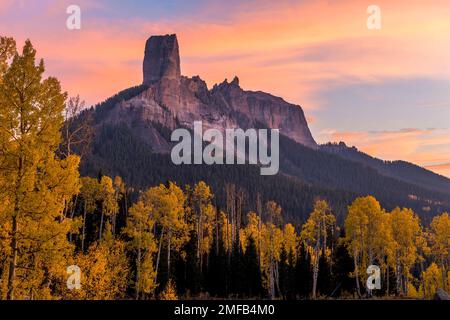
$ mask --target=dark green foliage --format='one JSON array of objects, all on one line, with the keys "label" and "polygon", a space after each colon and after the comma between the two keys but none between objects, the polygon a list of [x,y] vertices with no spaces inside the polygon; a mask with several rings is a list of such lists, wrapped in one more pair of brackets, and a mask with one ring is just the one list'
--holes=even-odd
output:
[{"label": "dark green foliage", "polygon": [[[349,255],[348,251],[345,245],[342,241],[337,241],[336,247],[333,253],[332,262],[333,262],[332,269],[332,284],[331,289],[330,296],[335,297],[340,296],[344,294],[352,294],[354,290],[354,278],[350,278],[350,274],[354,269],[354,264],[353,260]],[[340,236],[340,240],[344,238],[346,233],[342,229]]]},{"label": "dark green foliage", "polygon": [[[259,167],[252,165],[185,165],[177,166],[172,163],[169,154],[153,153],[148,144],[133,133],[126,123],[112,125],[102,125],[97,128],[96,136],[92,145],[92,153],[82,159],[81,170],[82,175],[95,175],[101,170],[106,174],[113,176],[118,175],[122,176],[127,184],[137,189],[142,189],[169,180],[175,181],[180,185],[191,184],[203,179],[217,194],[217,205],[223,208],[225,202],[223,189],[226,183],[232,183],[243,188],[246,194],[245,210],[254,210],[255,197],[258,192],[266,199],[272,199],[283,207],[285,219],[297,223],[303,222],[311,210],[311,205],[316,197],[326,199],[334,209],[338,222],[342,222],[347,207],[355,197],[371,194],[378,198],[385,208],[390,210],[397,206],[409,207],[415,210],[425,221],[436,212],[444,211],[449,209],[450,196],[430,191],[414,185],[381,175],[376,170],[329,153],[313,150],[298,144],[289,139],[280,137],[281,150],[280,169],[291,176],[280,173],[274,176],[260,176]],[[164,137],[170,133],[162,127],[157,130]],[[423,195],[417,200],[412,200],[407,195]],[[429,203],[426,199],[438,199],[439,203]],[[431,211],[424,211],[423,207],[431,206]]]},{"label": "dark green foliage", "polygon": [[319,146],[320,150],[338,155],[346,159],[361,163],[372,168],[385,175],[400,180],[420,186],[424,186],[428,189],[440,192],[450,193],[450,180],[447,178],[432,172],[416,165],[403,161],[384,161],[370,156],[364,153],[359,151],[354,147],[348,147],[342,142],[338,144],[334,143],[329,143]]},{"label": "dark green foliage", "polygon": [[327,258],[325,254],[322,249],[319,259],[319,263],[318,284],[317,282],[318,294],[320,296],[328,296],[330,295],[331,281],[332,275],[330,265]]},{"label": "dark green foliage", "polygon": [[312,286],[311,260],[309,255],[307,252],[305,247],[301,244],[298,251],[298,255],[294,273],[295,275],[295,281],[296,295],[300,298],[306,298],[310,295]]},{"label": "dark green foliage", "polygon": [[287,252],[283,246],[280,256],[279,271],[279,280],[280,294],[283,299],[291,300],[295,298],[295,279],[296,273],[295,266],[296,262],[294,258],[294,252]]},{"label": "dark green foliage", "polygon": [[261,297],[263,294],[263,289],[261,279],[261,274],[260,270],[257,250],[256,245],[254,240],[251,236],[248,241],[247,247],[244,256],[244,268],[245,283],[244,290],[246,297]]},{"label": "dark green foliage", "polygon": [[127,184],[141,190],[153,185],[170,180],[175,182],[179,185],[193,184],[202,180],[211,186],[216,195],[216,203],[219,208],[225,207],[225,194],[224,189],[226,183],[233,183],[242,187],[246,192],[246,202],[243,211],[255,210],[255,199],[258,192],[262,195],[263,199],[273,199],[282,206],[286,220],[299,223],[306,219],[311,210],[311,206],[316,196],[327,199],[333,207],[338,217],[343,217],[346,208],[356,196],[354,193],[323,188],[305,184],[293,178],[280,174],[273,176],[260,176],[259,167],[252,165],[185,165],[179,166],[172,164],[169,154],[152,153],[148,145],[135,136],[126,124],[110,126],[105,125],[98,129],[96,138],[93,144],[93,152],[82,162],[80,170],[83,175],[95,175],[100,171],[112,176],[118,175],[122,177]]},{"label": "dark green foliage", "polygon": [[[280,167],[284,172],[297,177],[303,181],[319,186],[339,190],[347,190],[363,196],[371,194],[376,197],[386,209],[391,210],[396,206],[412,208],[417,213],[426,221],[436,214],[446,210],[450,207],[450,194],[444,192],[442,188],[440,192],[428,189],[426,184],[420,186],[380,174],[377,170],[363,163],[351,161],[338,155],[320,150],[316,151],[301,145],[285,137],[280,136],[280,154],[285,155],[280,160]],[[417,195],[417,200],[410,199],[410,195]],[[430,210],[423,210],[430,205]]]}]

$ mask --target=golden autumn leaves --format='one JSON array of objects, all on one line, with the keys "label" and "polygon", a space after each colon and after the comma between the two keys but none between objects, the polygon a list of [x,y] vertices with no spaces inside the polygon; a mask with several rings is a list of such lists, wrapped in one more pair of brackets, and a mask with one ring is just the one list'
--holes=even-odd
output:
[{"label": "golden autumn leaves", "polygon": [[[360,297],[363,290],[362,286],[367,278],[366,269],[370,264],[376,264],[381,268],[382,279],[386,284],[386,293],[388,294],[391,285],[399,295],[432,298],[438,286],[444,289],[448,288],[450,279],[448,271],[450,242],[450,218],[446,212],[433,218],[430,228],[426,229],[421,225],[418,217],[411,209],[403,208],[396,208],[390,212],[385,211],[373,196],[356,199],[350,207],[345,222],[345,228],[346,236],[344,240],[347,246],[348,250],[354,261],[354,270],[353,275],[356,281],[357,292]],[[439,280],[430,278],[429,273],[435,273],[437,268],[443,273]],[[433,261],[427,270],[425,270],[425,262],[431,259],[439,263],[439,268]],[[413,276],[413,268],[417,264],[419,268],[418,277]],[[395,283],[390,283],[390,271],[395,274]]]},{"label": "golden autumn leaves", "polygon": [[[78,171],[79,157],[68,152],[59,154],[66,94],[61,92],[60,83],[54,78],[43,79],[44,65],[42,61],[36,65],[36,52],[28,40],[21,53],[16,52],[14,40],[0,36],[0,298],[5,299],[177,299],[177,284],[173,275],[175,260],[193,256],[200,271],[208,268],[211,253],[222,247],[229,262],[233,251],[245,252],[251,248],[255,249],[258,275],[269,298],[280,297],[280,265],[294,263],[303,247],[309,256],[312,285],[311,297],[316,299],[320,259],[327,259],[331,266],[335,243],[343,243],[353,259],[355,286],[360,297],[365,290],[366,268],[371,264],[379,264],[388,293],[391,286],[397,294],[431,298],[438,288],[449,289],[450,218],[446,213],[436,216],[426,229],[412,210],[399,208],[387,213],[373,197],[358,198],[350,205],[344,223],[346,237],[338,238],[336,218],[325,200],[317,200],[309,217],[301,226],[283,222],[281,206],[271,200],[263,206],[259,197],[255,210],[245,215],[242,208],[243,196],[232,186],[226,187],[227,207],[220,211],[213,203],[214,196],[209,186],[203,182],[181,188],[172,181],[140,192],[135,202],[128,209],[127,189],[120,177],[80,178]],[[81,290],[66,289],[66,267],[77,264],[81,271]],[[121,209],[124,214],[123,228],[117,227]],[[167,280],[163,288],[159,287],[162,272]],[[389,274],[394,274],[394,283],[389,283]]]},{"label": "golden autumn leaves", "polygon": [[0,201],[0,224],[2,237],[0,241],[1,277],[0,289],[2,298],[12,299],[17,298],[44,299],[51,298],[55,288],[60,286],[66,260],[70,254],[72,245],[66,239],[72,223],[64,217],[63,212],[65,205],[79,189],[78,170],[78,156],[68,156],[63,160],[54,155],[60,143],[60,130],[63,120],[62,114],[65,105],[66,95],[62,93],[59,82],[54,78],[43,79],[44,65],[42,61],[35,65],[36,51],[28,40],[21,54],[16,52],[14,40],[7,38],[1,38],[0,45]]}]

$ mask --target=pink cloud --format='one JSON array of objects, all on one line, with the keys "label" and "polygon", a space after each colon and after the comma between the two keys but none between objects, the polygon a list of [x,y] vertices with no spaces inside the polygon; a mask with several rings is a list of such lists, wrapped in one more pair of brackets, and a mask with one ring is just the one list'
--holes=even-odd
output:
[{"label": "pink cloud", "polygon": [[[204,19],[221,11],[221,3],[210,4],[197,13],[203,20],[193,16],[170,20],[162,18],[157,21],[148,21],[136,18],[116,19],[84,17],[81,31],[68,31],[65,27],[67,1],[47,1],[48,5],[25,19],[16,19],[15,1],[3,0],[0,4],[0,30],[17,39],[19,44],[30,37],[38,50],[38,55],[47,60],[47,74],[57,76],[70,94],[79,94],[90,104],[98,102],[122,89],[140,83],[142,79],[140,63],[146,38],[153,34],[177,33],[179,39],[183,74],[190,76],[199,74],[210,85],[238,75],[242,86],[246,89],[267,91],[300,105],[308,111],[322,107],[316,93],[329,89],[329,85],[340,85],[347,82],[369,81],[378,82],[388,78],[429,77],[450,78],[450,60],[447,55],[450,50],[450,8],[445,1],[431,1],[425,5],[419,0],[405,1],[380,0],[377,4],[382,8],[382,29],[377,32],[367,30],[365,25],[367,2],[357,0],[300,2],[284,1],[264,1],[237,3],[232,13],[227,12],[226,19]],[[419,131],[389,132],[338,132],[326,133],[331,140],[341,139],[371,154],[387,159],[403,159],[430,166],[448,161],[450,155],[446,148],[430,151],[426,146],[450,144],[448,131]],[[99,9],[107,12],[108,8],[99,7],[99,3],[92,0],[77,1],[84,10]]]}]

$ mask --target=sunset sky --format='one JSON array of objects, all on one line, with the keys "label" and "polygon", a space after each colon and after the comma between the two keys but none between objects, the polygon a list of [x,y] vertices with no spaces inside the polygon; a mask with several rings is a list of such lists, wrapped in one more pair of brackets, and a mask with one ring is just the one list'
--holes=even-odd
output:
[{"label": "sunset sky", "polygon": [[[387,160],[400,159],[410,161],[450,177],[450,0],[410,1],[382,0],[367,1],[355,0],[308,1],[304,0],[240,0],[215,1],[209,0],[166,0],[162,1],[78,0],[62,1],[0,0],[0,34],[14,37],[20,46],[26,38],[30,39],[46,62],[47,74],[58,77],[70,95],[79,94],[89,104],[97,103],[125,88],[142,82],[142,64],[145,41],[150,35],[176,33],[180,44],[182,74],[187,76],[200,75],[210,86],[238,74],[243,89],[268,91],[303,107],[315,138],[319,143],[342,140],[374,156]],[[67,30],[66,25],[66,7],[72,3],[80,6],[82,14],[82,30]],[[367,30],[367,7],[372,4],[381,7],[382,30]]]}]

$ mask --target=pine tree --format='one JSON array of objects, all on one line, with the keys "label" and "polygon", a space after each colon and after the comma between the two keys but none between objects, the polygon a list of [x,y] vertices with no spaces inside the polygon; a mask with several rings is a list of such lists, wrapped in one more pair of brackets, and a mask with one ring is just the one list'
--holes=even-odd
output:
[{"label": "pine tree", "polygon": [[347,250],[344,240],[345,238],[345,231],[341,230],[340,236],[338,240],[336,249],[333,254],[333,287],[330,296],[333,297],[346,295],[346,293],[352,293],[354,288],[353,281],[349,276],[354,268],[353,261]]},{"label": "pine tree", "polygon": [[311,267],[311,260],[308,252],[303,243],[301,243],[298,250],[297,259],[295,266],[295,272],[294,270],[295,278],[296,293],[301,297],[306,298],[310,294],[311,290],[311,279],[310,275]]},{"label": "pine tree", "polygon": [[243,278],[246,279],[246,286],[244,287],[246,296],[250,298],[260,297],[262,293],[262,284],[261,273],[259,265],[258,256],[256,245],[256,241],[251,236],[248,241],[244,256],[244,263],[245,267],[244,274]]}]

